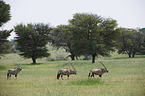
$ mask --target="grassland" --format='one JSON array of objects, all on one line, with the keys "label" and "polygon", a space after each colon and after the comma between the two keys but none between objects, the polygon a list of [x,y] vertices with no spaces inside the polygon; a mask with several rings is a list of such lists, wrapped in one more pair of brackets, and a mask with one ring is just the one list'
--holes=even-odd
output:
[{"label": "grassland", "polygon": [[[49,61],[45,58],[37,60],[38,63],[35,65],[31,64],[31,59],[24,59],[20,57],[16,54],[9,54],[4,57],[3,56],[0,60],[0,96],[145,96],[145,58],[143,57],[133,58],[128,58],[123,55],[119,55],[115,53],[114,53],[112,57],[101,57],[97,59],[95,64],[92,64],[90,60],[86,61],[84,60],[70,61],[72,60],[62,61]],[[58,69],[63,68],[71,68],[70,63],[74,64],[78,74],[77,76],[73,75],[72,74],[68,80],[66,76],[64,76],[64,80],[58,80],[57,81],[56,76]],[[104,67],[98,62],[103,62],[109,70],[109,74],[105,73],[102,78],[101,80],[98,75],[94,77],[96,78],[88,78],[88,73],[90,69]],[[23,67],[23,72],[20,72],[16,81],[13,75],[11,79],[7,80],[6,75],[8,69],[17,67],[18,63],[19,64]]]}]

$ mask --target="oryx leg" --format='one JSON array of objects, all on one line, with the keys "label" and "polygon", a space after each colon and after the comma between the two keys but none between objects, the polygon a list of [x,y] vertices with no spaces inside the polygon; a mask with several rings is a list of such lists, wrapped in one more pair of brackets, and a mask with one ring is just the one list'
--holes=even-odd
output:
[{"label": "oryx leg", "polygon": [[9,73],[7,73],[7,80],[9,77]]},{"label": "oryx leg", "polygon": [[91,78],[93,76],[94,78],[94,74],[92,72]]},{"label": "oryx leg", "polygon": [[9,78],[11,79],[11,74],[9,74]]},{"label": "oryx leg", "polygon": [[69,75],[67,75],[68,77],[69,80]]},{"label": "oryx leg", "polygon": [[62,81],[63,79],[63,77],[62,79],[63,75],[61,75]]},{"label": "oryx leg", "polygon": [[102,76],[103,75],[99,75],[100,79]]},{"label": "oryx leg", "polygon": [[15,75],[16,80],[17,79],[17,75]]}]

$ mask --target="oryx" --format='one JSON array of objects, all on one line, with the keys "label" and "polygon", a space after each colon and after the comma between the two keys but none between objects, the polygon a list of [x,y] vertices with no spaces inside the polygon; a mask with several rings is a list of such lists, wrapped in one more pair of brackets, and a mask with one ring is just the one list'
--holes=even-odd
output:
[{"label": "oryx", "polygon": [[67,75],[69,80],[69,75],[72,74],[78,75],[77,74],[77,72],[72,64],[71,65],[73,68],[73,70],[69,69],[70,68],[63,69],[59,69],[57,74],[57,78],[58,80],[61,74],[62,81],[63,80],[62,76],[63,78],[63,75]]},{"label": "oryx", "polygon": [[92,76],[91,77],[93,76],[94,78],[94,75],[99,75],[100,79],[102,76],[102,74],[106,72],[109,73],[109,71],[101,61],[100,63],[106,68],[104,69],[105,68],[92,69],[90,71],[88,77]]},{"label": "oryx", "polygon": [[7,80],[10,76],[11,78],[11,75],[15,75],[16,79],[17,78],[17,74],[21,71],[23,71],[22,67],[20,67],[13,69],[9,69],[7,73]]}]

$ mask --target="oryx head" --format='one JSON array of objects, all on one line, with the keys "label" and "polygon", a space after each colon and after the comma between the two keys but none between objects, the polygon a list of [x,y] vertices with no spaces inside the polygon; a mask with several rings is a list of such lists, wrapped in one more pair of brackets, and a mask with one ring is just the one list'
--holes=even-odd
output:
[{"label": "oryx head", "polygon": [[20,67],[20,71],[23,71],[22,67]]},{"label": "oryx head", "polygon": [[73,65],[72,63],[71,65],[74,71],[74,74],[77,75],[77,72],[74,66]]},{"label": "oryx head", "polygon": [[18,67],[21,72],[22,70],[23,72],[22,66],[21,68],[19,64]]},{"label": "oryx head", "polygon": [[109,73],[109,71],[106,67],[102,62],[100,62],[105,68],[107,73]]}]

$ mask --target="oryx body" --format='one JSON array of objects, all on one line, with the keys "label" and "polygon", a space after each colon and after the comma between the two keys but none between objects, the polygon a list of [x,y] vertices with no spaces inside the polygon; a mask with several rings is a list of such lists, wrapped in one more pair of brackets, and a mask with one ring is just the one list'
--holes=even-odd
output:
[{"label": "oryx body", "polygon": [[15,75],[16,79],[17,78],[17,74],[21,71],[23,71],[22,68],[23,67],[19,67],[14,69],[9,69],[7,73],[7,80],[10,76],[11,78],[11,75]]},{"label": "oryx body", "polygon": [[62,77],[64,76],[62,75],[67,75],[69,80],[69,75],[74,74],[76,75],[77,74],[76,70],[72,70],[67,68],[68,69],[59,69],[57,74],[57,78],[58,80],[61,74],[61,78],[64,79]]},{"label": "oryx body", "polygon": [[109,71],[106,67],[101,61],[100,63],[106,68],[104,69],[105,68],[92,69],[90,71],[88,77],[92,76],[91,77],[93,76],[94,78],[94,75],[99,75],[100,79],[102,76],[102,74],[107,72],[108,74],[109,72]]},{"label": "oryx body", "polygon": [[102,74],[106,72],[108,73],[108,69],[99,68],[97,69],[91,69],[88,76],[88,77],[92,76],[91,77],[93,76],[94,78],[94,75],[99,75],[99,77],[102,77]]}]

